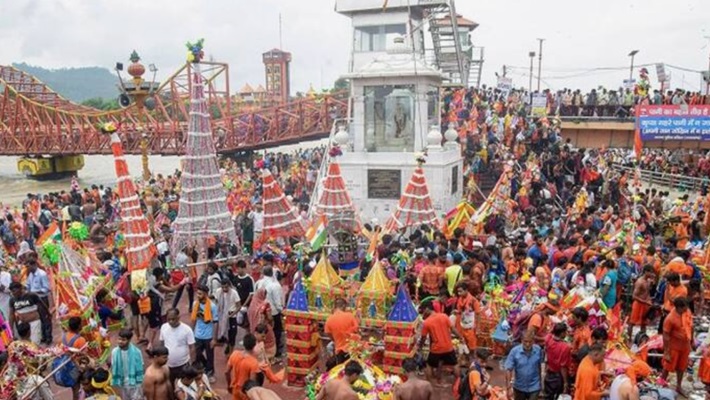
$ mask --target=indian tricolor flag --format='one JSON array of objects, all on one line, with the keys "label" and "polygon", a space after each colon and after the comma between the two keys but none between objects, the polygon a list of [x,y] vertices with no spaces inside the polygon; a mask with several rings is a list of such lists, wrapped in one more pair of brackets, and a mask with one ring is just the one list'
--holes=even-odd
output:
[{"label": "indian tricolor flag", "polygon": [[326,228],[327,222],[325,217],[326,216],[322,215],[313,222],[309,228],[306,233],[306,237],[310,245],[312,251],[315,251],[321,248],[325,243],[327,239],[327,235]]},{"label": "indian tricolor flag", "polygon": [[40,246],[48,241],[61,241],[62,237],[62,233],[56,221],[53,221],[47,228],[43,234],[39,237],[37,241],[37,245]]}]

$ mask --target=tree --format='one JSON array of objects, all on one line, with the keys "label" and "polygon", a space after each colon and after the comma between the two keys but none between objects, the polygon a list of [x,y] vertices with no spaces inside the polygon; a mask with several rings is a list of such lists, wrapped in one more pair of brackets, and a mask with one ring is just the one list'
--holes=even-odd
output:
[{"label": "tree", "polygon": [[96,97],[92,98],[86,100],[81,103],[81,105],[94,108],[100,110],[106,111],[119,109],[120,107],[116,98],[107,100],[100,97]]},{"label": "tree", "polygon": [[332,90],[331,88],[331,92],[342,91],[351,89],[350,88],[350,81],[346,79],[342,78],[340,78],[335,81]]}]

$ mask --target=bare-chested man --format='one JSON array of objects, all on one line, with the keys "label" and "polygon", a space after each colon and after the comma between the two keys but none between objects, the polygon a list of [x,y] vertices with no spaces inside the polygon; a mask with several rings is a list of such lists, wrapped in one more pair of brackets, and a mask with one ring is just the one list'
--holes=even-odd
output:
[{"label": "bare-chested man", "polygon": [[651,286],[656,277],[654,269],[652,265],[646,265],[643,269],[643,274],[635,281],[633,292],[633,298],[631,314],[628,321],[628,337],[633,339],[633,326],[640,326],[641,332],[646,332],[647,316],[648,312],[653,305],[650,292]]},{"label": "bare-chested man", "polygon": [[274,391],[259,386],[258,382],[252,380],[248,380],[244,385],[242,389],[249,399],[250,400],[283,400]]},{"label": "bare-chested man", "polygon": [[173,398],[173,389],[171,386],[169,368],[167,367],[168,353],[168,349],[163,346],[156,346],[151,350],[152,361],[146,370],[143,385],[143,389],[146,400],[164,400]]},{"label": "bare-chested man", "polygon": [[364,372],[362,367],[357,361],[351,361],[346,364],[344,371],[344,377],[340,379],[331,380],[325,384],[316,397],[316,400],[358,400],[358,394],[353,390],[351,386],[360,376]]},{"label": "bare-chested man", "polygon": [[415,360],[410,358],[404,360],[402,366],[407,376],[407,380],[406,382],[395,387],[394,392],[394,400],[429,400],[433,399],[433,390],[432,385],[429,381],[421,379],[416,375],[417,368],[417,364]]}]

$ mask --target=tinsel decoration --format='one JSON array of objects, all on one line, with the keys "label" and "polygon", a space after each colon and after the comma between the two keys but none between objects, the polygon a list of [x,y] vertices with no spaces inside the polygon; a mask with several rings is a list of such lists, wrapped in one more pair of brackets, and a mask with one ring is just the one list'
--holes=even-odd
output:
[{"label": "tinsel decoration", "polygon": [[204,39],[200,39],[194,43],[189,42],[185,43],[188,50],[187,61],[191,63],[198,63],[203,59],[204,55],[203,49]]},{"label": "tinsel decoration", "polygon": [[71,223],[69,227],[68,232],[71,238],[78,241],[82,241],[87,240],[89,236],[89,232],[88,227],[84,224],[76,221]]},{"label": "tinsel decoration", "polygon": [[335,145],[331,147],[331,148],[329,151],[329,156],[332,158],[334,158],[342,155],[343,154],[342,150],[339,146]]},{"label": "tinsel decoration", "polygon": [[57,243],[53,242],[45,242],[39,249],[40,256],[45,263],[54,266],[60,261],[61,251]]},{"label": "tinsel decoration", "polygon": [[415,160],[420,167],[424,164],[426,163],[427,152],[420,152],[415,155]]}]

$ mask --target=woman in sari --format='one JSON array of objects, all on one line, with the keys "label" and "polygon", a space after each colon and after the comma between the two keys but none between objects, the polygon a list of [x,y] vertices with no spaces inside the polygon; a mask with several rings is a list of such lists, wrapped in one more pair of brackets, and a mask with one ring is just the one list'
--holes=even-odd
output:
[{"label": "woman in sari", "polygon": [[276,353],[276,342],[273,327],[273,321],[270,306],[266,299],[266,291],[264,288],[257,290],[252,299],[248,309],[248,317],[250,333],[257,335],[257,326],[263,323],[268,328],[263,340],[265,353],[268,359],[273,359]]}]

